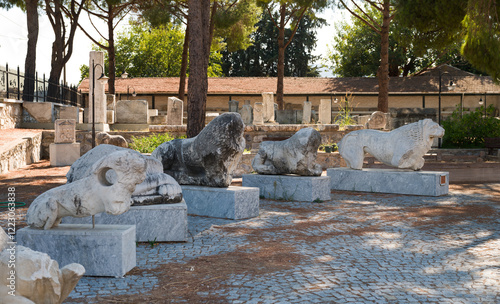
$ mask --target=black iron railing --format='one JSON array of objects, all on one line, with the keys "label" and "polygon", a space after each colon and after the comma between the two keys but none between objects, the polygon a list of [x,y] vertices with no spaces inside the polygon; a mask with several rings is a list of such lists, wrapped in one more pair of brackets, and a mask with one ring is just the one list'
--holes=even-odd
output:
[{"label": "black iron railing", "polygon": [[[77,86],[69,86],[63,83],[54,85],[58,88],[58,92],[57,96],[49,99],[47,93],[49,82],[46,78],[44,73],[41,79],[37,72],[32,76],[22,74],[18,66],[16,70],[10,70],[8,64],[4,67],[0,66],[0,97],[7,98],[13,98],[20,100],[27,97],[34,102],[44,102],[49,101],[62,104],[76,106],[81,106],[80,101],[81,92],[77,91]],[[34,80],[34,94],[24,95],[24,79],[26,78]]]}]

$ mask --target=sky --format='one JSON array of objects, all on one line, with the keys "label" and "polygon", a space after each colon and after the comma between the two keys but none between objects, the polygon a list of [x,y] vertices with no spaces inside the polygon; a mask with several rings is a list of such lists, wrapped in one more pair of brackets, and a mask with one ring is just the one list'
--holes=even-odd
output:
[{"label": "sky", "polygon": [[[10,69],[16,69],[18,65],[23,72],[27,46],[27,33],[26,14],[16,7],[9,10],[0,9],[0,23],[2,30],[0,33],[0,65],[4,67],[7,62]],[[92,42],[82,31],[78,29],[75,35],[73,53],[66,66],[66,80],[68,84],[77,85],[80,79],[80,66],[84,64],[88,65]],[[49,21],[45,14],[41,14],[39,18],[39,36],[37,46],[37,58],[36,69],[40,77],[45,73],[47,80],[50,72],[51,53],[52,43],[54,39],[53,31]],[[327,45],[332,43],[335,30],[334,22],[341,18],[345,18],[346,13],[336,9],[335,11],[330,9],[323,12],[320,16],[327,20],[328,25],[322,28],[317,30],[317,47],[313,55],[326,56],[327,52]],[[88,16],[82,13],[80,19],[83,23],[86,30],[91,32],[94,37],[97,35],[88,20]],[[128,25],[127,21],[122,21],[118,26],[117,31],[124,31]],[[323,70],[321,76],[325,77],[332,77],[331,71]],[[105,23],[94,21],[99,28],[106,29]]]}]

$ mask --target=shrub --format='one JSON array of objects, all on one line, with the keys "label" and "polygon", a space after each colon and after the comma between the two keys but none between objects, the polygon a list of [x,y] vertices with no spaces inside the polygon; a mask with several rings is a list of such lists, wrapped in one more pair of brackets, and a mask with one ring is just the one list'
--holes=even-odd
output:
[{"label": "shrub", "polygon": [[458,105],[453,114],[441,123],[445,130],[442,147],[447,148],[484,148],[484,137],[500,137],[500,120],[494,117],[496,109],[492,104],[486,108],[486,116],[484,115],[485,109],[483,106],[470,113],[463,113],[461,116],[461,111]]},{"label": "shrub", "polygon": [[351,112],[353,111],[353,107],[352,103],[354,99],[351,95],[353,94],[349,95],[346,94],[346,96],[340,99],[338,103],[337,104],[339,113],[334,117],[334,123],[340,125],[338,126],[342,129],[349,125],[355,125],[356,123],[355,119],[352,117]]},{"label": "shrub", "polygon": [[[177,138],[167,133],[157,133],[149,136],[139,137],[132,136],[132,143],[130,144],[130,148],[142,153],[151,153],[161,144],[172,140]],[[178,138],[185,138],[185,136],[177,137]]]}]

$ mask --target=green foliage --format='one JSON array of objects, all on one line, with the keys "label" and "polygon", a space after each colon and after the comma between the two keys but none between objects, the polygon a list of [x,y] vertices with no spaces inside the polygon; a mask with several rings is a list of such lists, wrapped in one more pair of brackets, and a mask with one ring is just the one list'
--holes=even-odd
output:
[{"label": "green foliage", "polygon": [[[249,37],[255,42],[251,46],[244,50],[233,52],[226,51],[222,52],[223,58],[223,62],[222,69],[225,76],[261,77],[266,76],[277,77],[277,69],[278,47],[276,41],[278,30],[274,25],[268,14],[263,14],[260,21],[257,23],[258,29]],[[317,77],[320,73],[311,65],[320,57],[311,55],[316,46],[316,34],[315,30],[326,22],[322,19],[311,19],[306,15],[302,20],[295,36],[285,51],[285,76],[304,77]],[[285,40],[288,40],[292,33],[290,29],[285,29]],[[277,18],[277,14],[273,17]]]},{"label": "green foliage", "polygon": [[[426,34],[418,31],[413,25],[402,18],[398,12],[397,17],[391,23],[389,35],[389,75],[393,77],[410,75],[419,71],[435,62],[437,64],[446,63],[474,73],[478,73],[459,53],[460,45],[451,37],[431,43]],[[332,67],[333,73],[343,77],[359,77],[366,76],[375,77],[380,64],[380,52],[381,36],[358,18],[351,16],[351,22],[341,22],[337,24],[337,33],[334,39],[333,45],[330,46],[325,63]],[[382,18],[381,12],[375,9],[366,6],[365,10],[373,19],[381,22]]]},{"label": "green foliage", "polygon": [[[115,61],[116,72],[118,75],[127,72],[130,77],[176,77],[180,76],[182,54],[184,39],[184,30],[178,25],[169,24],[155,28],[151,28],[145,23],[132,22],[129,31],[118,33],[115,43],[116,56]],[[208,71],[208,77],[217,77],[222,76],[222,71],[221,64],[222,56],[218,50],[222,47],[220,43],[214,43],[211,50]],[[88,76],[88,67],[80,67],[82,79]],[[107,53],[105,53],[105,65],[107,68],[109,61]],[[103,50],[94,45],[93,50]]]},{"label": "green foliage", "polygon": [[485,114],[485,109],[483,106],[470,113],[462,113],[460,107],[458,106],[451,116],[441,123],[445,130],[442,147],[445,148],[480,148],[484,147],[484,137],[500,137],[500,121],[494,117],[496,109],[492,104],[486,108],[486,117]]},{"label": "green foliage", "polygon": [[[177,138],[172,136],[168,133],[157,133],[152,135],[143,137],[138,137],[132,136],[132,143],[130,144],[130,148],[139,152],[144,153],[151,153],[160,145],[165,142],[170,141]],[[185,136],[177,137],[178,138],[185,138]]]},{"label": "green foliage", "polygon": [[356,124],[356,122],[352,116],[351,117],[351,113],[353,110],[353,103],[354,97],[352,97],[352,95],[353,94],[349,95],[346,94],[346,96],[341,98],[336,104],[338,108],[339,113],[335,116],[334,121],[334,123],[339,125],[340,128],[345,128],[345,126],[352,125]]}]

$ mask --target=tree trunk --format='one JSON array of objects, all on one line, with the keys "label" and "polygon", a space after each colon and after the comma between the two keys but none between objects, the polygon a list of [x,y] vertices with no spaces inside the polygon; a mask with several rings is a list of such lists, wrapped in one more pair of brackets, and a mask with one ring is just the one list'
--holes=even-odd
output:
[{"label": "tree trunk", "polygon": [[189,12],[189,50],[190,76],[188,80],[188,111],[187,134],[187,138],[195,137],[204,128],[205,124],[206,103],[208,88],[208,76],[207,78],[208,63],[210,52],[209,34],[210,24],[210,0],[188,0]]},{"label": "tree trunk", "polygon": [[[54,1],[54,6],[51,15],[53,19],[53,23],[52,26],[54,30],[55,39],[52,45],[51,68],[47,92],[47,97],[48,101],[53,102],[58,102],[59,96],[59,81],[62,70],[64,65],[63,58],[63,54],[65,49],[64,44],[65,37],[64,36],[64,22],[60,6],[61,4],[60,0],[58,1]],[[46,6],[50,5],[47,0],[46,0]]]},{"label": "tree trunk", "polygon": [[185,37],[184,41],[183,48],[181,63],[180,79],[179,84],[178,98],[184,101],[186,82],[186,78],[188,62],[189,37],[189,24],[188,22],[186,29]]},{"label": "tree trunk", "polygon": [[108,28],[108,43],[109,47],[108,47],[109,71],[108,90],[108,94],[115,94],[115,73],[116,75],[115,66],[115,52],[114,37],[114,33],[113,20],[114,16],[112,12],[112,8],[110,5],[110,12],[108,16],[108,22],[107,20]]},{"label": "tree trunk", "polygon": [[383,20],[381,30],[381,53],[380,51],[381,60],[377,75],[378,79],[379,86],[378,105],[378,110],[387,113],[388,111],[388,103],[389,81],[389,37],[390,15],[390,0],[384,0],[383,7]]},{"label": "tree trunk", "polygon": [[34,101],[34,94],[36,87],[35,83],[36,71],[36,48],[39,30],[39,22],[37,8],[38,0],[27,0],[26,5],[27,21],[28,35],[27,54],[25,60],[24,84],[23,95],[22,99],[25,101]]},{"label": "tree trunk", "polygon": [[284,110],[284,72],[285,50],[285,19],[286,7],[283,3],[280,8],[280,18],[278,38],[278,54],[277,77],[277,85],[276,98],[279,110]]}]

